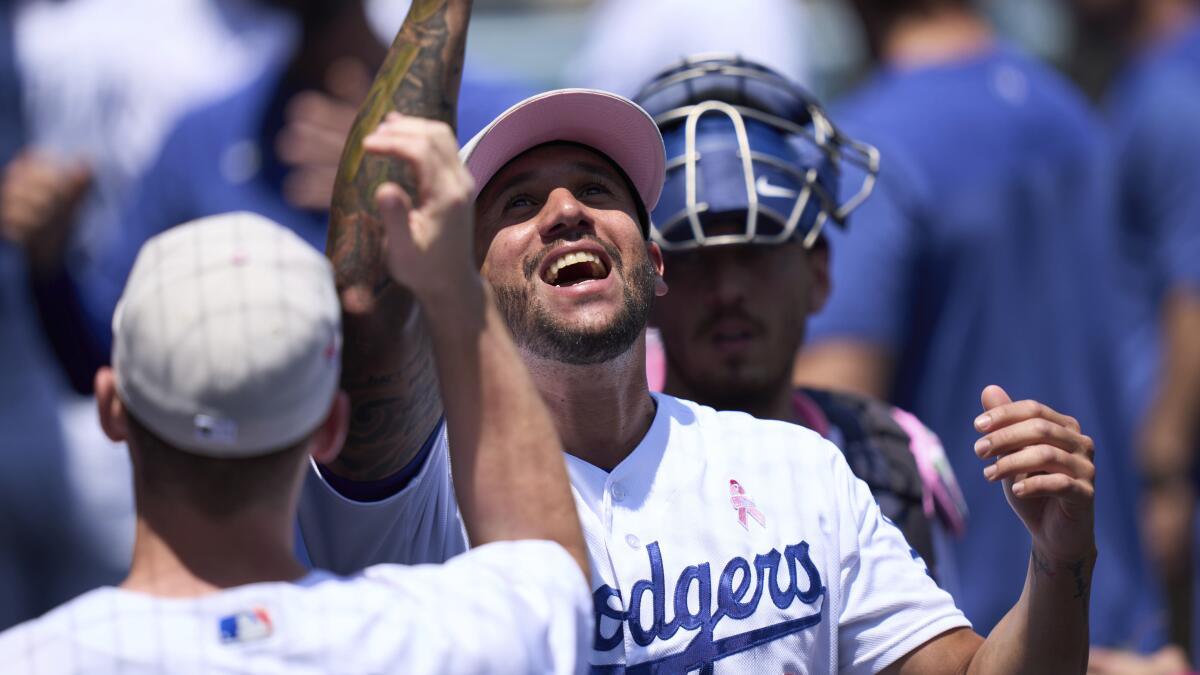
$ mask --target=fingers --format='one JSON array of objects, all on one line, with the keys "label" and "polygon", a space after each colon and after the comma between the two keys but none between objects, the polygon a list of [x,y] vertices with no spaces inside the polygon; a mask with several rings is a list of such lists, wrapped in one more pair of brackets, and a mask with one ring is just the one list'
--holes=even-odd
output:
[{"label": "fingers", "polygon": [[67,220],[85,194],[92,181],[90,168],[80,161],[65,163],[47,158],[33,151],[27,150],[5,167],[2,184],[0,184],[0,224],[6,236],[21,243],[59,225],[66,225]]},{"label": "fingers", "polygon": [[334,165],[330,167],[310,167],[294,171],[285,176],[282,187],[285,200],[294,206],[301,208],[315,210],[328,210],[332,200],[333,188],[335,184],[337,169]]},{"label": "fingers", "polygon": [[356,115],[356,109],[351,105],[334,100],[318,92],[304,92],[297,94],[287,105],[287,125],[276,138],[276,148],[282,160],[290,164],[312,164],[335,165],[339,162],[345,142]]},{"label": "fingers", "polygon": [[997,385],[989,385],[982,390],[981,395],[981,402],[985,411],[1012,402],[1006,391]]},{"label": "fingers", "polygon": [[1090,505],[1094,497],[1094,486],[1088,481],[1082,479],[1074,478],[1062,473],[1053,473],[1030,476],[1014,483],[1011,488],[1013,495],[1022,498],[1034,498],[1055,497],[1081,505]]},{"label": "fingers", "polygon": [[337,98],[357,106],[366,96],[372,82],[372,73],[362,61],[354,58],[339,58],[332,63],[327,70],[325,85],[327,90]]},{"label": "fingers", "polygon": [[1042,418],[1078,432],[1081,427],[1075,418],[1060,413],[1042,403],[1032,400],[1012,401],[1003,402],[997,391],[1007,400],[1007,396],[1000,387],[989,386],[981,397],[986,408],[989,402],[995,404],[975,420],[975,428],[981,432],[998,429],[1027,419]]},{"label": "fingers", "polygon": [[1042,473],[1061,473],[1073,478],[1079,478],[1089,482],[1093,481],[1095,476],[1094,465],[1084,457],[1050,445],[1034,445],[1000,458],[997,462],[984,469],[984,476],[990,481],[1015,479],[1023,475]]},{"label": "fingers", "polygon": [[379,186],[375,193],[376,205],[387,227],[389,235],[393,229],[407,230],[408,214],[412,208],[411,199],[405,190],[395,183],[388,182]]},{"label": "fingers", "polygon": [[473,184],[471,178],[459,160],[456,140],[448,125],[440,122],[390,113],[380,127],[362,140],[367,152],[403,161],[413,168],[417,191],[423,203],[436,191],[448,201],[460,202],[466,200]]},{"label": "fingers", "polygon": [[974,447],[976,454],[981,458],[1000,456],[1032,445],[1045,444],[1082,454],[1090,458],[1094,455],[1094,446],[1091,438],[1078,432],[1078,424],[1074,429],[1041,416],[1017,421],[1007,426],[1000,427],[977,440]]}]

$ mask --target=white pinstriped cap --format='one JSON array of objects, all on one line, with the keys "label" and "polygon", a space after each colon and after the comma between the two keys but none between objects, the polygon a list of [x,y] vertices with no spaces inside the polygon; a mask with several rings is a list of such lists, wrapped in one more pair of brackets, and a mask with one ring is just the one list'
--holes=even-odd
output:
[{"label": "white pinstriped cap", "polygon": [[325,419],[338,389],[341,345],[340,309],[329,262],[291,231],[263,217],[241,211],[204,218],[175,227],[149,240],[140,250],[113,319],[113,364],[119,396],[134,417],[151,431],[179,449],[220,459],[264,455],[301,440]]}]

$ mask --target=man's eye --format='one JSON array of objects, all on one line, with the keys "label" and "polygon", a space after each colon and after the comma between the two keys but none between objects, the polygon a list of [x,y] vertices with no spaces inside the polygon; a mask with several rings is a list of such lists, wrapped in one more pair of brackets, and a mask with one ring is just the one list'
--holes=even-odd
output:
[{"label": "man's eye", "polygon": [[580,191],[580,196],[592,196],[605,195],[610,193],[610,191],[606,186],[599,184],[591,184],[582,188]]},{"label": "man's eye", "polygon": [[529,197],[525,195],[518,195],[509,200],[506,206],[509,209],[530,207],[534,204],[533,200]]}]

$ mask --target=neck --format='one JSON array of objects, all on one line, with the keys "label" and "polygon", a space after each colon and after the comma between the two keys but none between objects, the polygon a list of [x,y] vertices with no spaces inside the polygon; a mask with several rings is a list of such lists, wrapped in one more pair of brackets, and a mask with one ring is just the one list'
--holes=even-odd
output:
[{"label": "neck", "polygon": [[1135,43],[1144,48],[1169,40],[1177,34],[1191,25],[1198,15],[1197,9],[1190,0],[1158,0],[1144,4],[1135,33]]},{"label": "neck", "polygon": [[687,384],[672,365],[668,364],[663,391],[674,396],[706,405],[718,410],[734,410],[744,412],[760,419],[777,420],[798,424],[802,423],[794,405],[792,388],[789,380],[785,380],[776,385],[763,388],[760,392],[735,398],[718,398],[706,395]]},{"label": "neck", "polygon": [[302,27],[299,51],[294,55],[289,71],[289,80],[298,85],[313,88],[324,87],[330,66],[339,60],[348,59],[360,62],[373,71],[383,60],[386,50],[372,31],[361,0],[351,0],[344,3],[345,7],[326,19],[302,17]]},{"label": "neck", "polygon": [[552,415],[565,450],[572,455],[602,469],[611,470],[633,451],[648,432],[655,414],[655,403],[649,392],[645,367],[645,339],[644,333],[630,350],[613,360],[598,365],[576,366],[546,360],[526,352],[522,354],[536,385]]},{"label": "neck", "polygon": [[885,63],[898,68],[911,68],[952,62],[984,52],[993,44],[993,33],[983,19],[966,10],[952,9],[943,11],[930,16],[914,17],[899,21],[889,32],[881,44],[881,55]]},{"label": "neck", "polygon": [[180,504],[142,498],[139,494],[135,544],[130,574],[120,586],[125,589],[162,597],[193,597],[213,593],[223,589],[252,583],[297,580],[307,572],[293,555],[293,509],[284,508],[236,513],[231,517],[217,519]]}]

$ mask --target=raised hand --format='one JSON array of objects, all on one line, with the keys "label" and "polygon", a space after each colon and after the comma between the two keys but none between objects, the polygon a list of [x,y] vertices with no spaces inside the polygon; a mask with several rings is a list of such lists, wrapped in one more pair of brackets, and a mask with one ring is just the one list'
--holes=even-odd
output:
[{"label": "raised hand", "polygon": [[92,182],[91,170],[85,163],[78,161],[67,163],[56,161],[35,151],[26,150],[12,160],[4,170],[0,186],[0,235],[22,248],[35,270],[53,268],[59,261],[77,215],[78,209]]},{"label": "raised hand", "polygon": [[286,105],[286,124],[276,138],[276,149],[281,161],[290,168],[283,182],[283,196],[292,205],[304,209],[327,210],[331,203],[337,170],[347,138],[371,83],[371,75],[366,65],[355,59],[347,58],[336,61],[328,70],[324,89],[303,91],[293,96]]},{"label": "raised hand", "polygon": [[985,412],[975,420],[975,429],[986,434],[974,446],[980,459],[996,461],[983,470],[987,480],[1002,482],[1009,502],[1033,537],[1035,564],[1054,567],[1079,565],[1094,556],[1094,448],[1092,439],[1082,433],[1078,421],[1036,401],[1026,400],[1013,403],[1003,388],[993,385],[983,389],[981,399]]},{"label": "raised hand", "polygon": [[375,194],[378,208],[385,225],[386,264],[391,277],[408,288],[422,301],[453,297],[453,292],[463,280],[478,280],[472,253],[473,233],[472,178],[458,158],[458,147],[452,130],[444,123],[390,112],[376,130],[363,140],[367,152],[406,163],[413,181],[416,201],[398,184],[388,181],[378,187]]}]

